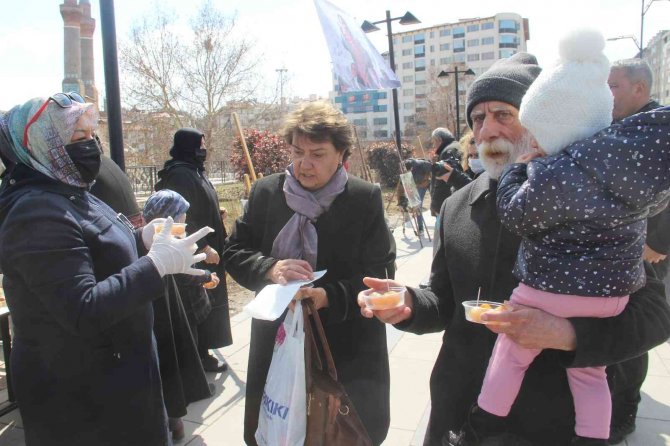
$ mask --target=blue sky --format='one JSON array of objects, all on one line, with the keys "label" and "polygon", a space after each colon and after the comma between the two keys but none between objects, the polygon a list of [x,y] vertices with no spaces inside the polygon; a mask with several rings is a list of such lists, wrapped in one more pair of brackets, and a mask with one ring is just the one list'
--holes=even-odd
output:
[{"label": "blue sky", "polygon": [[[532,0],[480,0],[458,1],[418,0],[332,0],[336,5],[361,21],[365,19],[375,21],[384,18],[386,9],[390,10],[393,17],[400,16],[409,10],[424,23],[413,27],[404,27],[394,22],[394,32],[455,21],[461,18],[484,17],[500,12],[515,12],[530,20],[529,51],[537,56],[542,65],[554,60],[557,49],[557,37],[570,27],[583,24],[590,24],[600,29],[606,37],[633,35],[639,38],[641,0],[563,0],[555,2]],[[237,16],[239,30],[255,41],[260,61],[259,72],[265,83],[258,96],[266,95],[277,83],[277,68],[287,68],[286,96],[307,96],[312,93],[326,96],[331,86],[330,59],[312,0],[213,0],[219,8]],[[0,16],[0,110],[4,110],[31,97],[49,95],[60,90],[63,76],[63,33],[59,7],[61,0],[17,0],[3,2],[3,12]],[[154,0],[115,0],[117,35],[120,40],[126,37],[132,23],[154,7]],[[670,27],[670,1],[664,0],[652,4],[645,17],[644,44],[661,29]],[[632,40],[627,39],[607,43],[606,55],[612,60],[634,56],[636,48]],[[185,25],[191,10],[197,8],[198,0],[161,0],[161,7],[174,9]],[[98,20],[95,37],[96,81],[99,90],[104,91],[100,29]],[[378,32],[368,35],[381,53],[387,50],[385,32]],[[93,17],[99,19],[99,0],[91,0]]]}]

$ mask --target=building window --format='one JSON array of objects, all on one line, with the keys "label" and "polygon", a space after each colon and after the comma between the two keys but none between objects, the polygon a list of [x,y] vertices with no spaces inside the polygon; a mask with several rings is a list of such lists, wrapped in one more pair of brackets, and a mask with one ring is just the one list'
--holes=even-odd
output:
[{"label": "building window", "polygon": [[410,69],[414,67],[413,62],[404,62],[402,66],[403,69]]},{"label": "building window", "polygon": [[416,82],[415,80],[415,85],[419,86],[420,85],[425,85],[426,83],[426,81],[424,80],[417,80]]},{"label": "building window", "polygon": [[495,28],[494,27],[494,22],[486,22],[481,24],[481,30],[486,30]]},{"label": "building window", "polygon": [[425,55],[425,45],[416,45],[414,48],[414,56],[417,57],[424,57]]},{"label": "building window", "polygon": [[499,41],[499,48],[517,48],[519,43],[517,36],[509,35],[501,35]]},{"label": "building window", "polygon": [[430,64],[431,68],[433,66],[435,66],[435,59],[430,59]]},{"label": "building window", "polygon": [[382,91],[383,92],[376,92],[378,100],[379,99],[386,99],[387,97],[387,93]]},{"label": "building window", "polygon": [[491,52],[485,52],[481,54],[481,60],[491,60],[495,58],[495,54],[492,50]]},{"label": "building window", "polygon": [[423,44],[425,41],[425,36],[422,32],[421,34],[418,34],[414,35],[414,43],[417,44]]},{"label": "building window", "polygon": [[453,29],[453,39],[462,38],[465,36],[465,28],[461,27],[457,27]]},{"label": "building window", "polygon": [[409,43],[413,41],[413,37],[411,35],[407,35],[402,37],[402,42],[405,43]]},{"label": "building window", "polygon": [[403,76],[403,77],[402,81],[405,82],[412,82],[413,80],[413,76],[409,75],[407,76]]},{"label": "building window", "polygon": [[479,31],[480,27],[479,24],[472,24],[467,26],[467,32],[474,32]]},{"label": "building window", "polygon": [[512,55],[516,53],[516,50],[507,49],[503,49],[499,51],[499,58],[508,58],[512,56]]},{"label": "building window", "polygon": [[485,37],[481,39],[481,44],[484,45],[489,45],[494,43],[494,37]]},{"label": "building window", "polygon": [[479,39],[469,39],[467,42],[467,46],[470,47],[480,46],[479,45]]},{"label": "building window", "polygon": [[416,73],[415,76],[415,81],[425,81],[426,79],[426,73],[424,72],[420,72],[422,73]]},{"label": "building window", "polygon": [[452,63],[452,59],[453,60],[451,56],[448,57],[440,58],[440,64],[443,65],[444,65]]},{"label": "building window", "polygon": [[430,45],[429,50],[431,53],[435,51],[434,49],[434,45]]},{"label": "building window", "polygon": [[387,138],[388,136],[388,131],[386,130],[376,130],[373,132],[373,136],[376,138]]},{"label": "building window", "polygon": [[444,44],[440,44],[440,51],[445,51],[450,49],[450,44],[448,43],[442,43]]},{"label": "building window", "polygon": [[406,110],[413,110],[414,108],[414,103],[410,102],[403,104],[403,109]]},{"label": "building window", "polygon": [[425,69],[426,64],[425,63],[425,59],[417,59],[415,62],[415,71],[424,71]]},{"label": "building window", "polygon": [[403,122],[406,123],[410,123],[414,122],[415,118],[414,114],[409,116],[404,116],[403,118]]},{"label": "building window", "polygon": [[353,120],[353,124],[356,126],[363,126],[363,127],[367,126],[367,119],[365,118],[361,118],[363,119],[355,119]]},{"label": "building window", "polygon": [[412,54],[412,49],[403,49],[402,52],[402,56],[408,56]]},{"label": "building window", "polygon": [[385,117],[381,118],[374,118],[373,121],[373,125],[386,125],[388,122],[387,118]]},{"label": "building window", "polygon": [[431,39],[434,38],[434,31],[431,31],[429,34],[429,36]]},{"label": "building window", "polygon": [[465,50],[465,40],[463,39],[453,40],[453,52],[455,53],[460,52],[464,52]]},{"label": "building window", "polygon": [[403,89],[403,96],[406,97],[410,97],[414,96],[414,90],[410,88],[406,88],[408,89]]},{"label": "building window", "polygon": [[453,60],[454,58],[454,63],[465,62],[465,54],[455,54]]},{"label": "building window", "polygon": [[377,105],[379,106],[374,106],[373,111],[376,112],[387,112],[387,105]]},{"label": "building window", "polygon": [[468,62],[479,61],[480,59],[480,55],[478,54],[468,54],[467,56],[467,60]]},{"label": "building window", "polygon": [[451,34],[451,30],[449,29],[442,29],[441,31],[440,29],[439,36],[441,37],[450,36]]},{"label": "building window", "polygon": [[513,20],[500,20],[499,23],[499,32],[502,33],[516,33],[519,29],[519,23]]}]

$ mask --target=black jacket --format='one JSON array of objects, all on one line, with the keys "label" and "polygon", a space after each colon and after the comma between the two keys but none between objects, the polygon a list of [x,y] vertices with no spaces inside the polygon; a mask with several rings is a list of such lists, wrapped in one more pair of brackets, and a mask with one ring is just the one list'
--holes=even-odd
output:
[{"label": "black jacket", "polygon": [[[441,180],[439,180],[433,176],[431,179],[430,191],[431,195],[431,213],[435,215],[439,214],[442,204],[451,194],[454,190],[452,186]],[[460,144],[454,140],[438,151],[438,161],[443,161],[451,157],[460,157]]]},{"label": "black jacket", "polygon": [[168,444],[167,430],[155,344],[152,331],[153,317],[151,301],[163,295],[163,282],[149,257],[137,258],[145,252],[140,236],[122,223],[111,208],[86,191],[58,182],[19,164],[5,179],[0,197],[0,262],[4,275],[3,286],[15,328],[11,361],[13,384],[23,421],[27,446],[119,445],[164,446]]},{"label": "black jacket", "polygon": [[[386,272],[392,277],[394,271],[395,247],[384,219],[381,189],[354,177],[350,176],[344,191],[335,199],[329,210],[319,217],[316,226],[318,237],[317,270],[327,269],[327,274],[313,285],[326,289],[330,306],[320,311],[340,381],[344,386],[374,443],[379,445],[386,436],[389,426],[389,369],[385,326],[376,319],[366,319],[361,316],[357,300],[358,293],[366,288],[361,281],[364,276],[384,277]],[[294,213],[287,205],[282,188],[286,176],[282,173],[263,178],[254,183],[245,214],[237,220],[235,227],[227,242],[225,255],[228,271],[236,281],[247,288],[258,292],[269,282],[263,277],[277,260],[270,256],[275,237]],[[276,331],[283,318],[273,321],[253,320],[250,346],[245,408],[245,442],[255,445],[254,434],[257,426],[260,403],[272,355]]]},{"label": "black jacket", "polygon": [[[445,203],[438,219],[441,223],[435,238],[436,250],[431,268],[430,287],[424,290],[410,288],[414,298],[413,318],[396,327],[419,334],[445,330],[442,346],[431,375],[431,411],[426,445],[439,446],[442,436],[449,430],[460,430],[471,405],[476,402],[496,336],[483,326],[465,321],[462,301],[476,299],[480,286],[482,299],[501,302],[509,297],[518,282],[511,273],[517,255],[520,239],[501,225],[496,212],[496,183],[484,172],[470,184],[452,195]],[[546,350],[537,357],[526,373],[521,390],[509,417],[511,431],[535,441],[537,445],[548,446],[569,444],[574,432],[574,409],[564,367],[585,367],[609,364],[633,357],[665,341],[670,334],[670,308],[665,301],[663,285],[651,276],[646,286],[633,295],[623,313],[617,317],[604,319],[570,318],[577,335],[577,350],[570,353]]]},{"label": "black jacket", "polygon": [[[195,164],[189,162],[172,159],[166,162],[163,170],[158,172],[159,181],[155,184],[155,190],[169,189],[177,192],[185,198],[190,204],[186,217],[187,229],[188,233],[193,233],[206,225],[215,230],[198,242],[198,247],[203,248],[208,245],[222,255],[226,236],[226,231],[221,218],[219,200],[216,190],[203,171]],[[216,272],[220,280],[219,285],[214,289],[206,291],[211,301],[211,311],[203,323],[207,326],[206,332],[201,332],[200,346],[205,345],[209,348],[219,348],[232,344],[232,335],[230,325],[228,300],[225,271],[225,263],[222,256],[218,265],[208,264],[201,262],[196,267],[202,269],[208,269]],[[200,295],[181,287],[181,281],[178,280],[184,301],[191,296],[191,302],[184,304],[188,311],[192,309],[203,309],[202,302],[197,300]]]},{"label": "black jacket", "polygon": [[645,277],[642,256],[645,238],[646,220],[652,210],[658,211],[661,204],[665,207],[670,191],[670,107],[631,116],[590,137],[571,144],[556,156],[535,159],[528,164],[517,163],[509,166],[502,172],[498,193],[498,213],[506,227],[524,237],[513,273],[524,283],[536,289],[562,294],[589,296],[621,296],[629,294],[643,286]]}]

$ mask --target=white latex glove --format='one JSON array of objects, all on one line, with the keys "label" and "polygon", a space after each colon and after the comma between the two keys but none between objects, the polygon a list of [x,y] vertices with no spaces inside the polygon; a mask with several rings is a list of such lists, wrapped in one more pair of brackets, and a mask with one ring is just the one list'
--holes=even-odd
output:
[{"label": "white latex glove", "polygon": [[171,230],[173,223],[172,217],[168,217],[165,222],[162,232],[158,233],[154,239],[150,250],[147,255],[152,261],[156,267],[161,277],[170,274],[204,275],[206,271],[199,269],[195,269],[190,266],[205,259],[206,255],[203,253],[194,255],[197,249],[196,242],[208,234],[214,231],[212,228],[204,227],[183,239],[178,239],[171,235]]},{"label": "white latex glove", "polygon": [[142,240],[144,245],[147,250],[150,249],[154,238],[156,224],[164,223],[166,219],[164,218],[154,218],[151,222],[147,223],[142,229]]}]

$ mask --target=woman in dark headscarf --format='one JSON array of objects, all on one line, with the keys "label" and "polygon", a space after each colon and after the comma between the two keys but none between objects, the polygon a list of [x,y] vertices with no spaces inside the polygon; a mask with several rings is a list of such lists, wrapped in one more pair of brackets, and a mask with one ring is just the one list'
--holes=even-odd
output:
[{"label": "woman in dark headscarf", "polygon": [[166,162],[163,170],[158,172],[159,180],[155,186],[155,190],[170,189],[177,192],[189,202],[190,206],[186,221],[189,232],[194,232],[207,225],[215,230],[197,243],[199,251],[207,255],[201,267],[211,269],[216,272],[221,282],[215,289],[207,290],[211,301],[211,313],[196,315],[189,311],[189,305],[185,300],[185,306],[194,326],[198,327],[197,345],[205,371],[221,372],[227,370],[227,365],[210,354],[208,350],[232,345],[227,290],[225,280],[225,267],[220,258],[226,236],[225,230],[221,217],[217,192],[206,176],[204,164],[207,154],[203,133],[194,128],[182,128],[175,133],[173,146],[170,151],[171,159]]},{"label": "woman in dark headscarf", "polygon": [[[345,388],[374,444],[379,445],[385,439],[389,425],[389,369],[385,327],[376,320],[362,318],[357,305],[357,293],[365,288],[361,279],[372,272],[392,277],[394,272],[395,247],[384,219],[381,191],[378,187],[348,175],[342,164],[348,158],[353,142],[353,131],[343,114],[325,101],[304,104],[288,116],[283,132],[284,139],[290,146],[291,163],[283,173],[270,175],[254,183],[245,213],[236,223],[234,231],[228,239],[224,255],[229,273],[243,286],[258,292],[266,285],[311,277],[314,270],[327,270],[326,274],[310,288],[303,288],[301,296],[313,299],[322,320],[337,370],[338,377]],[[274,340],[283,316],[275,321],[253,320],[250,346],[245,408],[244,438],[247,445],[256,445],[255,437],[264,387],[273,352]]]},{"label": "woman in dark headscarf", "polygon": [[15,164],[5,175],[0,193],[0,268],[3,272],[3,286],[15,328],[11,358],[12,382],[23,422],[26,446],[165,446],[169,444],[167,424],[152,328],[153,315],[151,301],[164,294],[163,276],[178,273],[198,274],[189,265],[205,256],[193,256],[196,242],[209,228],[182,240],[169,236],[172,220],[168,219],[162,232],[153,239],[154,228],[152,223],[137,231],[108,206],[88,192],[98,173],[101,153],[94,133],[97,123],[97,113],[93,104],[84,104],[80,95],[59,93],[47,98],[35,98],[10,110],[7,115],[9,146]]}]

